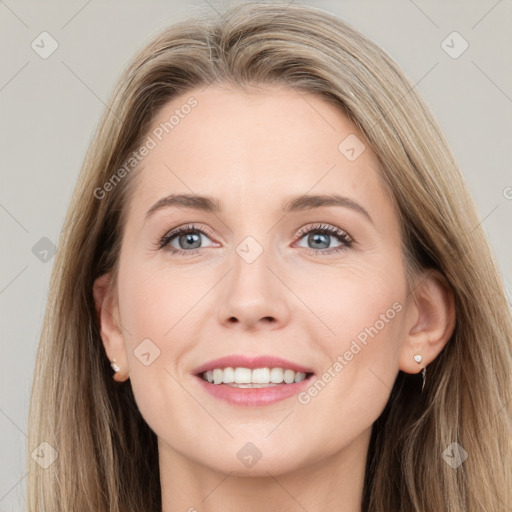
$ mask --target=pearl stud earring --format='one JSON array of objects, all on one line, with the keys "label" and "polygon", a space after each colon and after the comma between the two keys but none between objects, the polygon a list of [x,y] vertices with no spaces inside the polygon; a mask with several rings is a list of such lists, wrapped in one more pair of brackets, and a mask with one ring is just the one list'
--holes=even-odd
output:
[{"label": "pearl stud earring", "polygon": [[[421,374],[422,372],[422,386],[421,390],[423,391],[425,385],[426,377],[426,366],[422,369]],[[422,356],[419,354],[415,354],[413,357],[415,361],[419,364],[421,364],[422,360]]]}]

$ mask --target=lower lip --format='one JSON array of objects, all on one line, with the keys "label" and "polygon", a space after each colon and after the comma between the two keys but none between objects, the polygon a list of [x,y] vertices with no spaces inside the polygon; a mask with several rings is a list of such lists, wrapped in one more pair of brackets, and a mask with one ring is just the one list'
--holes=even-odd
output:
[{"label": "lower lip", "polygon": [[200,376],[196,376],[205,391],[211,394],[211,395],[232,405],[254,407],[269,405],[298,394],[302,390],[310,384],[312,374],[310,377],[296,383],[290,384],[284,384],[262,388],[238,388],[223,384],[213,384],[206,381]]}]

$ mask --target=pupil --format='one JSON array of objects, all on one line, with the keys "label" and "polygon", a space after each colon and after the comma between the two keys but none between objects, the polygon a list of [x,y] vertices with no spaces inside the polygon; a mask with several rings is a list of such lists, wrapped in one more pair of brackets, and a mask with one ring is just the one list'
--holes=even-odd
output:
[{"label": "pupil", "polygon": [[181,235],[180,238],[180,246],[182,245],[181,242],[184,241],[185,243],[189,243],[194,244],[195,241],[196,245],[192,247],[190,245],[186,248],[196,248],[199,246],[200,242],[200,237],[198,234],[194,234],[188,233],[189,234]]},{"label": "pupil", "polygon": [[[179,237],[180,245],[181,246],[183,241],[186,244],[191,244],[194,246],[187,248],[197,248],[200,243],[200,235],[193,233],[187,233]],[[329,236],[325,234],[320,234],[316,233],[318,234],[309,235],[308,240],[314,244],[316,244],[319,249],[318,244],[326,246],[319,248],[328,248],[329,244]]]},{"label": "pupil", "polygon": [[[314,235],[310,235],[309,237],[309,241],[311,241],[316,244],[321,243],[319,244],[325,243],[327,247],[320,247],[321,248],[327,248],[329,245],[329,239],[328,235],[324,234],[316,234]],[[319,247],[315,247],[315,248],[319,248]]]}]

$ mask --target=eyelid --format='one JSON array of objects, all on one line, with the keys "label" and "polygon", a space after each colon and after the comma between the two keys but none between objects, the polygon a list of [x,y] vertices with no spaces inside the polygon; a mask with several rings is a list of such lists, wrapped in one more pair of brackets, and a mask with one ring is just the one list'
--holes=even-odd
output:
[{"label": "eyelid", "polygon": [[337,256],[353,247],[355,241],[348,232],[331,224],[321,223],[317,223],[302,227],[296,234],[298,241],[293,243],[295,244],[305,236],[312,232],[320,232],[338,239],[341,245],[324,249],[318,249],[306,247],[301,247],[306,253],[315,256],[321,255],[322,257]]},{"label": "eyelid", "polygon": [[[157,247],[161,249],[165,247],[169,242],[173,238],[179,234],[183,231],[198,231],[203,233],[210,238],[214,238],[213,230],[206,225],[201,223],[186,223],[165,232],[159,238],[157,243]],[[190,251],[185,251],[190,253],[194,250]],[[176,251],[180,251],[177,248]]]},{"label": "eyelid", "polygon": [[306,234],[312,231],[324,231],[330,234],[339,235],[347,239],[347,241],[353,242],[354,241],[347,231],[332,225],[325,223],[315,223],[311,225],[307,225],[303,227],[297,232],[295,236],[300,238]]},{"label": "eyelid", "polygon": [[[326,256],[331,254],[335,254],[350,248],[355,241],[345,230],[329,224],[323,223],[315,223],[304,226],[296,233],[295,238],[301,239],[308,234],[316,231],[336,237],[340,242],[341,246],[323,249],[318,249],[302,247],[305,251],[311,254],[317,255],[321,254]],[[158,249],[168,248],[169,252],[176,254],[191,255],[206,247],[203,247],[190,250],[177,249],[169,246],[169,242],[177,236],[184,232],[195,231],[215,240],[213,230],[206,225],[201,223],[188,223],[176,227],[166,232],[159,239],[157,246]]]}]

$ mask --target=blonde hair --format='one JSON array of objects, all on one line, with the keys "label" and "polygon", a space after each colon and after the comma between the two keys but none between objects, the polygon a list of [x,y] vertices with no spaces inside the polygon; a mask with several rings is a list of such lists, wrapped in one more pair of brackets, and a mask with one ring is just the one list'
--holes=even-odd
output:
[{"label": "blonde hair", "polygon": [[[429,365],[424,393],[419,393],[417,376],[399,372],[386,408],[373,426],[364,484],[363,511],[402,512],[476,511],[501,512],[512,505],[511,420],[511,364],[512,324],[503,284],[461,173],[435,119],[409,79],[382,49],[338,18],[317,8],[281,3],[247,3],[233,7],[218,17],[199,16],[170,26],[146,45],[125,70],[110,100],[89,149],[66,218],[53,271],[44,326],[39,347],[30,405],[29,453],[44,440],[59,453],[54,463],[44,470],[28,455],[28,510],[96,512],[147,511],[161,512],[161,500],[156,437],[139,413],[129,382],[115,383],[100,337],[92,289],[96,277],[116,270],[123,227],[123,213],[135,169],[98,200],[94,191],[104,186],[140,144],[158,110],[171,99],[198,86],[216,83],[243,89],[271,83],[316,94],[343,111],[359,129],[380,161],[380,170],[397,206],[403,230],[403,248],[409,272],[431,268],[442,272],[454,293],[457,319],[454,334],[438,357]],[[443,451],[455,441],[469,454],[463,464],[454,469],[442,459]]]}]

